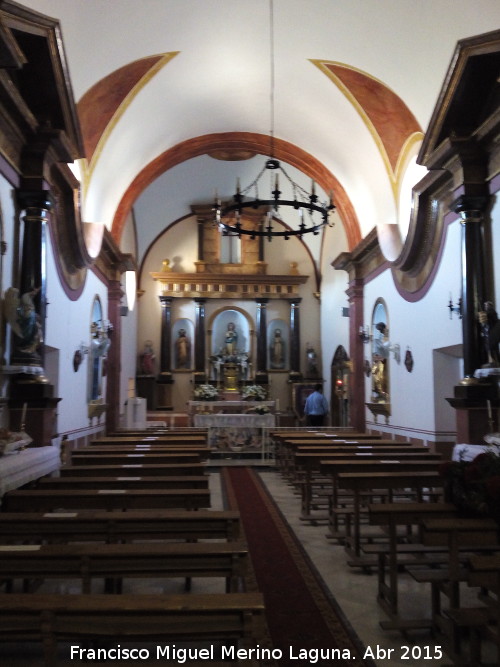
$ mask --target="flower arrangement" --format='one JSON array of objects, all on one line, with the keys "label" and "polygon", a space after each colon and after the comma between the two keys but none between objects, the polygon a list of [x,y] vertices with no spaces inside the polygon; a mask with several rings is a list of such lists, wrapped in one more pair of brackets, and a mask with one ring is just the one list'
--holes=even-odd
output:
[{"label": "flower arrangement", "polygon": [[253,384],[255,385],[248,385],[243,388],[241,395],[244,400],[251,400],[258,401],[265,400],[267,395],[266,390],[262,386]]},{"label": "flower arrangement", "polygon": [[252,407],[245,411],[248,413],[255,413],[260,415],[269,414],[270,412],[269,408],[267,406],[263,405],[264,406],[258,406]]},{"label": "flower arrangement", "polygon": [[471,461],[452,461],[443,463],[440,467],[440,473],[445,479],[445,492],[448,500],[454,503],[460,511],[468,514],[489,516],[500,519],[500,456],[495,451],[485,451],[477,456]]},{"label": "flower arrangement", "polygon": [[217,400],[218,396],[217,390],[214,386],[207,384],[202,384],[194,388],[194,398],[198,400]]}]

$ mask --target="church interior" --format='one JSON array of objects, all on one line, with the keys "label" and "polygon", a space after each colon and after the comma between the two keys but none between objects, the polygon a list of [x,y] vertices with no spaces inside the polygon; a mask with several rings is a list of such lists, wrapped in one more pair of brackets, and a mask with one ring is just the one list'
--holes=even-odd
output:
[{"label": "church interior", "polygon": [[[324,665],[494,665],[500,660],[500,319],[500,203],[500,6],[497,0],[334,0],[4,0],[0,1],[0,626],[0,663],[6,666],[92,664],[94,647],[135,641],[153,665],[151,642],[171,649],[153,664],[182,664],[172,645],[194,647],[190,664],[311,665],[320,649]],[[113,552],[98,576],[69,563],[97,561],[99,541]],[[274,599],[273,589],[299,588],[299,578],[312,603]],[[291,562],[267,577],[280,534]],[[178,586],[162,581],[168,568],[184,581]],[[92,648],[72,657],[69,641]],[[106,613],[115,634],[97,626]],[[293,630],[292,615],[312,631]],[[202,653],[215,645],[224,658]]]}]

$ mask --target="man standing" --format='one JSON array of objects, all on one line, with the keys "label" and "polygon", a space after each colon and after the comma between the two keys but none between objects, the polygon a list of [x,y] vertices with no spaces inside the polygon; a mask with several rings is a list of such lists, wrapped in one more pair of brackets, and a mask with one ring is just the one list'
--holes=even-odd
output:
[{"label": "man standing", "polygon": [[307,397],[304,410],[307,420],[307,425],[316,427],[317,426],[323,426],[325,417],[328,413],[328,403],[322,392],[323,392],[322,385],[317,383],[314,388],[314,392]]}]

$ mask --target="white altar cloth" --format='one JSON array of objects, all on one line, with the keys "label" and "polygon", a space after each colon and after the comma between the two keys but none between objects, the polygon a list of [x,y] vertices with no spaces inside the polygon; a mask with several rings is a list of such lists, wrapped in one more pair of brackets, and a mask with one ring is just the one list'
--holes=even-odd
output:
[{"label": "white altar cloth", "polygon": [[470,444],[458,444],[453,447],[452,460],[457,461],[471,461],[480,454],[486,452],[492,452],[500,456],[500,447],[489,444],[480,445]]},{"label": "white altar cloth", "polygon": [[60,454],[59,447],[55,446],[43,446],[41,447],[29,447],[26,449],[0,457],[0,498],[8,491],[18,488],[29,482],[56,471],[60,466]]}]

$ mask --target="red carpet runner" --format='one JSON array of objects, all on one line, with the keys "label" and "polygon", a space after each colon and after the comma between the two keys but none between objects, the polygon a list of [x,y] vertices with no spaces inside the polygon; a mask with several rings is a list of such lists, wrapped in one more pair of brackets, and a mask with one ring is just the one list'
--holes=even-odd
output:
[{"label": "red carpet runner", "polygon": [[[222,475],[228,508],[239,510],[246,539],[248,543],[257,586],[264,596],[272,645],[283,652],[283,658],[278,664],[297,667],[309,666],[315,661],[310,659],[313,653],[300,653],[301,649],[314,652],[320,649],[339,649],[331,660],[318,659],[317,664],[323,667],[348,665],[353,667],[373,665],[373,660],[363,660],[363,647],[324,585],[305,552],[256,473],[247,468],[224,468]],[[294,658],[300,655],[308,657],[303,660]],[[294,657],[290,660],[290,646]]]}]

